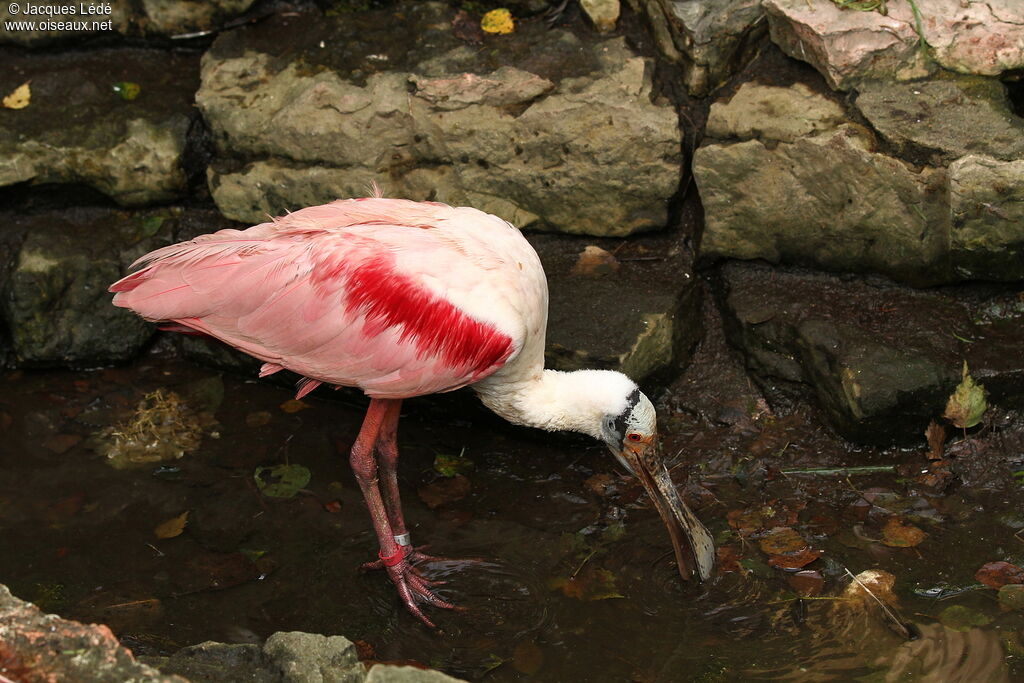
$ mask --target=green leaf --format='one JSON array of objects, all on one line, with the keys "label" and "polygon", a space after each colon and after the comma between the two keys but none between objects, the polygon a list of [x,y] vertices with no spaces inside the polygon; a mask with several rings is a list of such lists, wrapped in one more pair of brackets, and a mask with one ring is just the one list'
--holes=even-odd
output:
[{"label": "green leaf", "polygon": [[139,219],[140,228],[139,233],[141,237],[150,237],[157,233],[165,220],[165,216],[156,215],[152,215]]},{"label": "green leaf", "polygon": [[1024,610],[1024,584],[1008,584],[1001,587],[998,592],[998,599],[1000,604],[1007,608],[1011,609]]},{"label": "green leaf", "polygon": [[265,496],[279,498],[290,498],[295,496],[297,492],[308,484],[312,475],[307,467],[297,464],[282,464],[271,467],[257,467],[254,476],[257,487]]},{"label": "green leaf", "polygon": [[939,621],[945,626],[953,630],[965,632],[970,630],[975,627],[984,626],[991,622],[991,618],[973,609],[960,605],[954,605],[942,611],[938,616]]},{"label": "green leaf", "polygon": [[112,85],[113,91],[126,101],[131,101],[137,98],[141,91],[141,87],[139,84],[132,82],[119,82]]},{"label": "green leaf", "polygon": [[439,474],[445,477],[452,477],[469,471],[474,467],[474,463],[467,458],[463,457],[465,450],[464,448],[458,455],[438,454],[435,457],[433,468]]},{"label": "green leaf", "polygon": [[963,361],[962,380],[948,400],[943,417],[948,420],[955,426],[962,429],[968,429],[978,424],[987,408],[984,387],[973,380],[969,373],[967,362]]}]

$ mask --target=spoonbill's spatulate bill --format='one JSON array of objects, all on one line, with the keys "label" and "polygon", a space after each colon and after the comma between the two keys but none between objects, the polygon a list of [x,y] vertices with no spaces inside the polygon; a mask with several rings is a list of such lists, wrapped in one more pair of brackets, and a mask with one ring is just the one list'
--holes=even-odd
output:
[{"label": "spoonbill's spatulate bill", "polygon": [[358,387],[371,399],[349,459],[372,517],[379,545],[377,566],[385,568],[409,611],[431,627],[419,604],[452,607],[436,596],[413,565],[425,558],[412,547],[401,510],[396,475],[396,432],[402,399],[471,386],[485,405],[510,422],[544,429],[577,431],[600,439],[645,486],[669,530],[681,575],[709,578],[715,555],[710,535],[677,494],[657,447],[655,407],[624,374],[608,371],[561,372],[543,369],[548,296],[546,279],[537,254],[517,229],[499,218],[471,208],[454,208],[443,204],[371,197],[314,206],[244,230],[224,230],[150,252],[135,264],[141,268],[110,286],[115,305],[131,309],[148,320],[213,337],[263,361],[261,376],[287,369],[301,375],[298,398],[322,384]]}]

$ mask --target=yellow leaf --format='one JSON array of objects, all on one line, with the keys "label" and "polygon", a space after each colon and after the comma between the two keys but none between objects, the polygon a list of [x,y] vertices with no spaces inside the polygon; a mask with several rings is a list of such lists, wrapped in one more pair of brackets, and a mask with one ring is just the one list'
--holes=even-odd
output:
[{"label": "yellow leaf", "polygon": [[185,511],[179,516],[172,518],[157,526],[154,531],[157,538],[164,539],[173,538],[179,536],[183,531],[187,523],[187,518],[190,511]]},{"label": "yellow leaf", "polygon": [[29,82],[25,82],[14,90],[10,94],[3,98],[2,103],[5,108],[14,109],[23,109],[29,105],[31,96]]},{"label": "yellow leaf", "polygon": [[510,11],[504,8],[492,10],[483,15],[480,25],[482,30],[487,33],[498,34],[508,34],[514,32],[514,21]]},{"label": "yellow leaf", "polygon": [[282,411],[288,414],[293,414],[310,407],[309,404],[297,399],[289,399],[279,406]]},{"label": "yellow leaf", "polygon": [[981,420],[987,408],[986,393],[983,385],[976,383],[969,373],[967,362],[963,361],[962,380],[948,400],[943,417],[948,420],[956,427],[962,429],[968,429],[978,424]]}]

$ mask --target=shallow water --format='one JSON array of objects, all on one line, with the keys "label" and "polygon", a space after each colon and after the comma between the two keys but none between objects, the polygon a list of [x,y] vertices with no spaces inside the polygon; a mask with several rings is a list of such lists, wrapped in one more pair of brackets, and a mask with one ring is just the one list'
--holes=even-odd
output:
[{"label": "shallow water", "polygon": [[[987,561],[1024,559],[1024,540],[1014,535],[1023,510],[1020,490],[960,490],[936,498],[895,496],[917,510],[929,537],[917,547],[895,548],[871,541],[870,519],[857,519],[857,503],[868,490],[904,491],[896,473],[830,479],[812,475],[753,477],[738,474],[757,452],[774,447],[802,468],[917,455],[839,452],[833,442],[771,428],[741,437],[679,414],[669,420],[666,452],[686,451],[679,476],[696,461],[709,463],[698,476],[713,495],[690,497],[713,532],[751,561],[707,586],[684,584],[678,579],[666,533],[655,513],[598,444],[505,426],[462,395],[407,402],[400,433],[400,481],[414,543],[431,543],[430,553],[478,560],[427,566],[426,575],[450,581],[438,593],[469,610],[457,613],[428,610],[443,632],[430,632],[404,612],[384,575],[357,569],[376,554],[374,537],[345,453],[362,417],[359,397],[322,390],[304,400],[309,406],[291,414],[280,408],[292,396],[287,388],[223,376],[223,400],[219,401],[217,373],[154,354],[131,367],[83,372],[10,372],[0,377],[0,579],[17,595],[68,618],[107,623],[136,654],[160,654],[206,640],[248,642],[285,629],[344,635],[361,643],[364,659],[420,662],[469,679],[562,681],[895,680],[1021,680],[1024,613],[1001,609],[991,589],[969,591],[942,601],[913,594],[915,589],[975,584],[974,572]],[[818,597],[836,597],[848,581],[842,569],[883,568],[896,576],[900,612],[922,636],[911,643],[892,632],[879,612],[831,600],[798,600],[785,571],[768,568],[752,540],[727,535],[729,511],[770,507],[785,514],[824,555],[806,568],[820,571],[824,587]],[[199,450],[173,461],[117,471],[91,448],[89,436],[129,415],[144,393],[164,387],[217,407]],[[433,468],[435,455],[463,452],[473,462],[466,496],[429,509],[418,493],[443,478]],[[292,498],[274,500],[260,493],[252,476],[257,466],[300,463],[313,473],[309,485]],[[176,537],[158,539],[155,528],[188,510],[187,527]],[[966,607],[970,623],[952,629],[947,607]],[[593,475],[608,474],[611,490],[598,490]]]}]

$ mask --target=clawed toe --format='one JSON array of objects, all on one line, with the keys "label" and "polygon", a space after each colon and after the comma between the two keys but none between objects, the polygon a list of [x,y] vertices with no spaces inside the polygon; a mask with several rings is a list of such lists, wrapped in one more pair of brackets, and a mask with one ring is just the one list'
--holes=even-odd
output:
[{"label": "clawed toe", "polygon": [[400,599],[411,614],[430,628],[437,628],[435,624],[425,616],[420,608],[420,604],[462,612],[467,610],[463,607],[457,606],[438,597],[433,590],[436,586],[446,585],[446,581],[429,579],[423,576],[421,571],[412,565],[411,561],[422,562],[443,561],[420,553],[415,549],[409,549],[401,559],[391,564],[382,558],[362,564],[360,570],[365,571],[379,569],[385,569],[398,592]]}]

